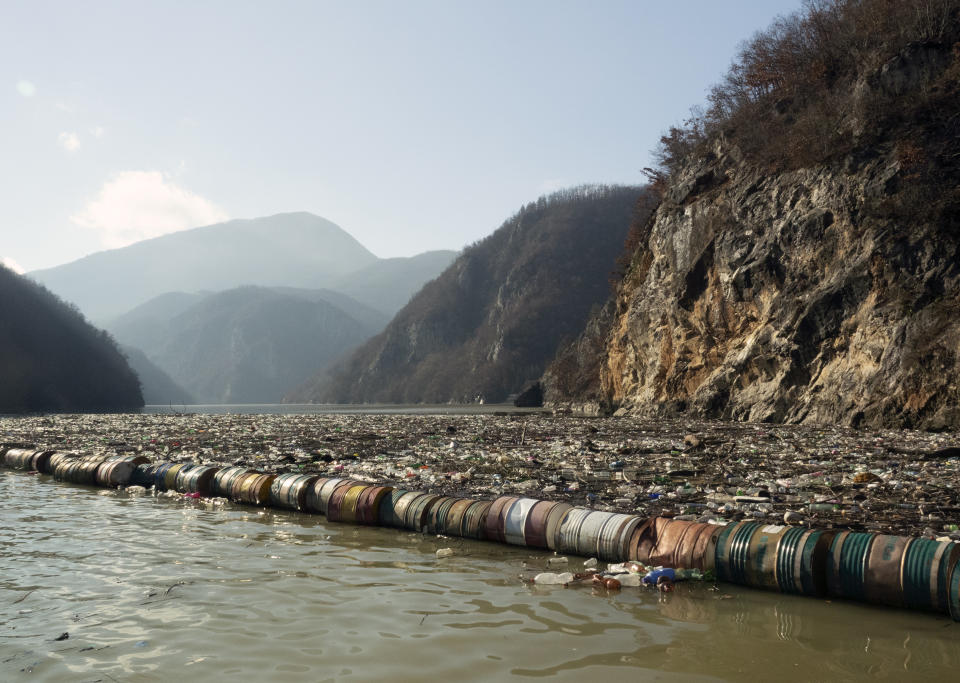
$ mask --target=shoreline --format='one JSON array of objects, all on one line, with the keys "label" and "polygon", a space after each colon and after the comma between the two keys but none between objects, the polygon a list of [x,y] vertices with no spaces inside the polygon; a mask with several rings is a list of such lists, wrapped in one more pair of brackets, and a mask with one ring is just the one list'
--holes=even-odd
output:
[{"label": "shoreline", "polygon": [[834,529],[960,540],[960,434],[795,425],[783,425],[550,414],[546,412],[487,410],[470,414],[409,413],[221,414],[196,413],[88,414],[0,418],[0,446],[25,446],[86,454],[140,454],[159,462],[247,466],[269,473],[289,472],[348,478],[413,490],[491,500],[502,495],[529,496],[612,512],[695,521],[759,521],[782,524],[788,512],[792,523],[819,529]]}]

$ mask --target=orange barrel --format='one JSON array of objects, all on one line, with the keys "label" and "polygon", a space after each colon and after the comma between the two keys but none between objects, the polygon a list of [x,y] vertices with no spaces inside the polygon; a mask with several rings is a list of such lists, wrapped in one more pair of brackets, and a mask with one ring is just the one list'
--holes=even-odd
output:
[{"label": "orange barrel", "polygon": [[216,466],[206,465],[198,465],[188,470],[183,469],[178,473],[177,482],[177,490],[183,493],[198,493],[204,496],[211,496],[214,477],[221,468]]},{"label": "orange barrel", "polygon": [[393,488],[388,495],[384,496],[381,500],[377,514],[377,524],[381,526],[390,527],[401,527],[401,522],[397,518],[394,512],[399,499],[410,492],[406,490],[397,488]]},{"label": "orange barrel", "polygon": [[332,522],[344,522],[351,523],[356,521],[357,514],[356,509],[359,498],[365,489],[370,488],[370,484],[363,484],[352,482],[351,484],[338,486],[334,491],[329,501],[326,515],[328,520]]},{"label": "orange barrel", "polygon": [[233,491],[232,500],[245,503],[257,505],[268,505],[270,501],[270,488],[276,475],[253,473],[241,477],[235,482]]},{"label": "orange barrel", "polygon": [[191,467],[192,465],[182,463],[173,465],[165,471],[163,484],[165,490],[176,490],[176,482],[179,471],[185,467]]},{"label": "orange barrel", "polygon": [[457,537],[461,536],[461,530],[464,517],[466,510],[476,501],[466,498],[457,498],[449,508],[444,519],[442,532],[444,535]]},{"label": "orange barrel", "polygon": [[427,533],[434,534],[444,534],[446,519],[450,509],[460,499],[456,497],[443,497],[432,506],[427,522]]},{"label": "orange barrel", "polygon": [[594,511],[586,508],[574,508],[567,513],[559,527],[557,539],[557,551],[563,553],[579,554],[579,542],[580,532],[584,522]]},{"label": "orange barrel", "polygon": [[474,501],[464,512],[459,535],[464,538],[481,539],[486,539],[486,520],[492,505],[492,501]]},{"label": "orange barrel", "polygon": [[608,562],[622,562],[628,558],[630,543],[634,531],[644,520],[640,517],[629,514],[617,514],[608,519],[601,529],[597,550],[597,557]]},{"label": "orange barrel", "polygon": [[318,480],[320,476],[292,473],[286,473],[276,477],[271,487],[271,504],[275,507],[304,511],[308,487]]},{"label": "orange barrel", "polygon": [[526,545],[525,536],[525,528],[529,513],[535,505],[541,501],[531,498],[519,498],[511,505],[506,510],[504,517],[504,540],[509,544],[522,546]]},{"label": "orange barrel", "polygon": [[3,454],[2,462],[6,467],[14,469],[27,469],[33,456],[41,451],[15,448],[10,448]]},{"label": "orange barrel", "polygon": [[406,492],[397,499],[394,506],[393,515],[393,522],[392,526],[399,528],[405,528],[405,523],[406,513],[411,504],[420,497],[430,495],[423,492]]},{"label": "orange barrel", "polygon": [[421,533],[425,533],[428,525],[429,514],[433,506],[444,497],[440,495],[429,494],[416,498],[407,508],[404,515],[404,528]]},{"label": "orange barrel", "polygon": [[232,494],[233,488],[237,480],[248,474],[256,473],[256,470],[244,467],[235,466],[220,469],[215,473],[211,485],[211,491],[212,495],[230,498]]},{"label": "orange barrel", "polygon": [[379,522],[379,515],[381,503],[384,499],[388,499],[394,488],[387,486],[370,486],[362,493],[357,505],[357,515],[356,519],[357,523],[365,525],[377,525]]},{"label": "orange barrel", "polygon": [[918,537],[908,547],[905,553],[902,576],[903,593],[905,606],[910,608],[933,610],[949,614],[953,613],[950,602],[950,573],[960,560],[960,544],[952,542],[940,542]]},{"label": "orange barrel", "polygon": [[148,463],[149,459],[141,455],[132,456],[121,456],[110,458],[101,464],[96,473],[96,483],[103,487],[128,486],[136,466]]},{"label": "orange barrel", "polygon": [[501,496],[494,500],[489,510],[486,522],[486,539],[505,542],[505,520],[507,512],[510,506],[520,498],[513,496]]},{"label": "orange barrel", "polygon": [[715,569],[716,547],[717,538],[725,527],[716,525],[685,521],[677,521],[664,518],[652,518],[637,525],[630,540],[627,558],[650,565],[677,568],[690,568],[705,571]]}]

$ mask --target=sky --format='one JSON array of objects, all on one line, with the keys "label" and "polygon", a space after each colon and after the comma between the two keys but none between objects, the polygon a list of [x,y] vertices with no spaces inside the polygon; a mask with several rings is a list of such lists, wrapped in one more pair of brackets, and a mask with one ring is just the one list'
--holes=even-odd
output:
[{"label": "sky", "polygon": [[432,249],[460,249],[491,233],[526,202],[563,187],[587,183],[640,184],[660,134],[684,118],[723,74],[741,42],[779,16],[799,9],[801,0],[688,0],[682,3],[639,0],[410,0],[292,1],[4,0],[0,35],[0,260],[19,270],[41,269],[168,232],[239,218],[306,210],[334,221],[380,257],[406,256]]}]

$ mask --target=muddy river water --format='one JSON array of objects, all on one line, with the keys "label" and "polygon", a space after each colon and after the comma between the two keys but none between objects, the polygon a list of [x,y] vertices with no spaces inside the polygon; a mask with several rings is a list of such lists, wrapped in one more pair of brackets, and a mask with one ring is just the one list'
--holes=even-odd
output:
[{"label": "muddy river water", "polygon": [[[591,588],[533,587],[517,578],[531,567],[544,567],[551,554],[479,542],[333,524],[309,515],[181,499],[140,496],[55,482],[49,477],[0,470],[0,680],[79,681],[263,680],[268,681],[388,681],[542,679],[588,681],[615,680],[955,680],[960,660],[960,626],[946,617],[774,594],[726,585],[680,584],[672,595],[628,588],[618,593],[600,593]],[[453,548],[454,556],[438,558],[440,548]],[[571,569],[584,560],[570,557]]]}]

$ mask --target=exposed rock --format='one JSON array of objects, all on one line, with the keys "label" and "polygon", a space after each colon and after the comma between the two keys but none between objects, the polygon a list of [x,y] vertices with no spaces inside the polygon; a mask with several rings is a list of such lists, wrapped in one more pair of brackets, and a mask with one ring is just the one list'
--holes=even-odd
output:
[{"label": "exposed rock", "polygon": [[513,401],[515,407],[543,407],[543,391],[541,383],[538,381],[527,386]]}]

